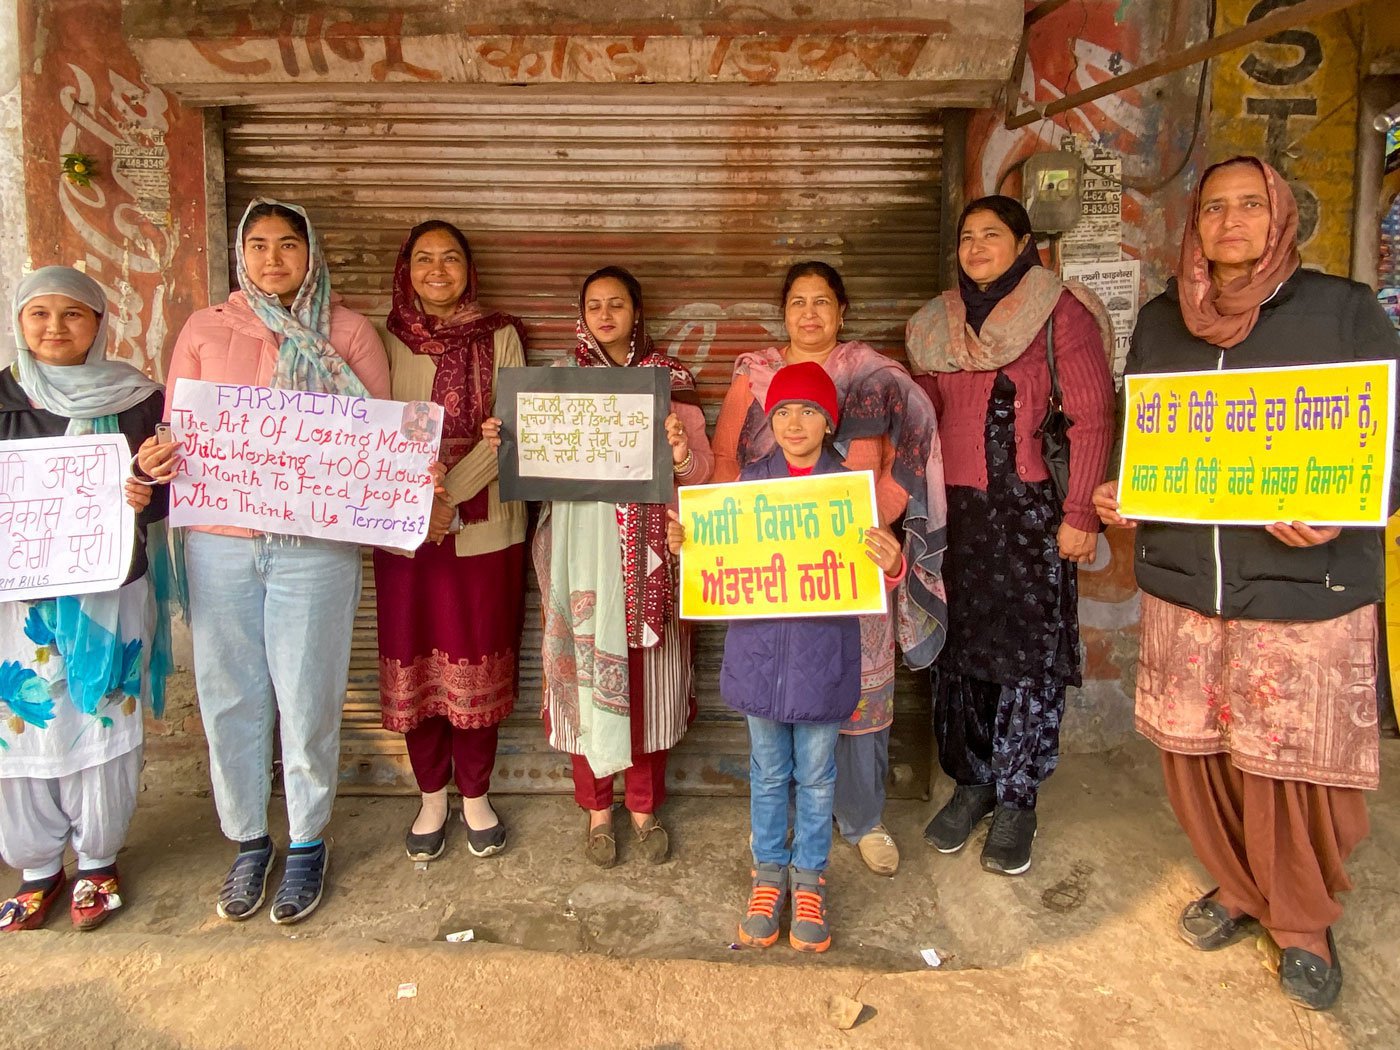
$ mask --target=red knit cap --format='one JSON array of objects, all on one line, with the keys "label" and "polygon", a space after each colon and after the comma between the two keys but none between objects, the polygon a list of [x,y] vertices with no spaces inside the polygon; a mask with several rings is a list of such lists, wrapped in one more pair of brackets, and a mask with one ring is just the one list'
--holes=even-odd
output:
[{"label": "red knit cap", "polygon": [[765,403],[765,413],[770,419],[774,411],[783,404],[794,403],[809,404],[821,410],[827,418],[834,433],[839,423],[839,397],[834,383],[820,364],[809,361],[785,366],[777,371],[770,383]]}]

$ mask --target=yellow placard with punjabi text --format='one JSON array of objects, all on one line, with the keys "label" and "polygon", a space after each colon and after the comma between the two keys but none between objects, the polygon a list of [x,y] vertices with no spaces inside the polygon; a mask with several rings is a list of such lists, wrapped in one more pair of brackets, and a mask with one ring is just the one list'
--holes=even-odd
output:
[{"label": "yellow placard with punjabi text", "polygon": [[1260,525],[1297,521],[1312,525],[1385,526],[1387,516],[1393,427],[1394,361],[1289,368],[1125,375],[1126,414],[1118,495],[1121,514],[1127,518],[1191,523]]},{"label": "yellow placard with punjabi text", "polygon": [[682,619],[713,620],[883,613],[888,609],[882,570],[866,555],[865,531],[877,523],[873,472],[863,471],[685,487],[679,489],[679,514],[686,536],[680,555]]}]

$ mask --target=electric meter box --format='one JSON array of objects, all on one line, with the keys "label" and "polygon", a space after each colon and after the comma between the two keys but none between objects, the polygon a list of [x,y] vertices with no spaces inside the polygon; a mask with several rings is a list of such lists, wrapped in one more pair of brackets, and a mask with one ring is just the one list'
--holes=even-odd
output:
[{"label": "electric meter box", "polygon": [[1031,155],[1023,165],[1023,200],[1035,232],[1051,234],[1069,230],[1078,222],[1081,212],[1083,161],[1078,153],[1066,151],[1049,151]]}]

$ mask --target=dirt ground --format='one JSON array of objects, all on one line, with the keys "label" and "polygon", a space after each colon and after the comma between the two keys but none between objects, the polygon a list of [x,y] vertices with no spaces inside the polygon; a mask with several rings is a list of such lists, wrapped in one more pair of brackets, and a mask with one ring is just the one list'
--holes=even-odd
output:
[{"label": "dirt ground", "polygon": [[[332,823],[332,885],[319,912],[301,927],[274,927],[263,914],[240,926],[217,919],[212,904],[230,856],[207,796],[146,791],[121,863],[126,907],[99,931],[79,936],[59,914],[47,930],[3,938],[0,984],[5,990],[0,1047],[242,1048],[463,1046],[581,1048],[838,1047],[1077,1048],[1400,1047],[1400,961],[1395,930],[1400,863],[1400,741],[1383,743],[1385,791],[1372,796],[1372,834],[1352,859],[1353,891],[1337,933],[1347,982],[1340,1002],[1328,1015],[1288,1007],[1259,947],[1250,940],[1210,955],[1193,952],[1173,936],[1177,911],[1206,885],[1163,799],[1154,751],[1140,744],[1102,755],[1067,756],[1042,795],[1035,865],[1019,880],[991,876],[977,866],[981,831],[962,854],[944,858],[923,844],[919,832],[950,787],[944,780],[934,801],[892,803],[888,821],[906,857],[893,880],[869,875],[850,846],[836,846],[830,876],[835,945],[825,957],[798,956],[782,943],[765,953],[730,947],[747,888],[746,800],[683,798],[666,807],[676,857],[656,869],[623,859],[611,872],[592,868],[581,856],[582,818],[568,798],[505,796],[497,801],[512,837],[504,855],[473,859],[458,834],[443,859],[420,871],[404,857],[400,841],[415,804],[406,798],[342,798]],[[840,1032],[825,1019],[831,996],[853,997],[866,1006],[855,1028]],[[476,940],[450,944],[443,936],[468,928]],[[943,963],[933,970],[919,956],[934,947]]]}]

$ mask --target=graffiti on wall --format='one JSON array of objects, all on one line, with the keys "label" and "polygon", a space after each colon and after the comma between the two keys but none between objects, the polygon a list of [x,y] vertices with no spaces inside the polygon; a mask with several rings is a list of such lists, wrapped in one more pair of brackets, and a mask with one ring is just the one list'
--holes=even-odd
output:
[{"label": "graffiti on wall", "polygon": [[[1212,80],[1211,160],[1246,152],[1264,157],[1288,179],[1299,205],[1299,239],[1304,262],[1341,275],[1349,271],[1352,181],[1356,144],[1356,96],[1359,56],[1344,13],[1274,35],[1216,63]],[[1219,0],[1218,32],[1230,32],[1300,0]]]},{"label": "graffiti on wall", "polygon": [[979,77],[990,58],[948,45],[954,27],[944,19],[812,19],[804,8],[751,4],[720,11],[688,28],[673,18],[629,19],[615,30],[606,24],[541,24],[527,29],[427,22],[407,30],[402,10],[371,14],[333,7],[302,14],[252,3],[223,6],[216,22],[195,22],[174,45],[191,49],[210,81],[292,80],[451,81],[517,83],[680,81],[768,83],[778,81],[916,79],[930,74],[947,80],[950,67]]},{"label": "graffiti on wall", "polygon": [[[20,0],[24,157],[29,257],[34,266],[56,263],[80,264],[105,290],[111,304],[109,353],[161,378],[170,337],[194,308],[205,305],[208,287],[204,235],[203,118],[151,83],[122,41],[120,0],[70,0],[61,5]],[[62,154],[76,152],[92,156],[96,168],[88,186],[73,185],[60,176]],[[44,46],[44,40],[63,41],[63,47]]]},{"label": "graffiti on wall", "polygon": [[197,24],[188,31],[190,45],[212,66],[224,72],[249,77],[264,77],[279,67],[288,77],[325,76],[330,72],[332,62],[339,60],[365,69],[375,83],[390,80],[431,81],[442,79],[442,72],[406,61],[402,34],[403,12],[386,12],[380,17],[361,19],[348,12],[281,13],[274,24],[265,29],[254,21],[258,5],[250,4],[231,13],[236,25],[232,33],[213,39]]},{"label": "graffiti on wall", "polygon": [[158,373],[169,326],[168,305],[169,280],[179,233],[170,211],[169,153],[165,141],[169,100],[161,90],[109,70],[102,88],[86,69],[69,63],[70,81],[59,92],[59,103],[68,120],[59,135],[61,153],[90,152],[99,144],[110,154],[110,179],[97,178],[84,187],[59,178],[59,203],[65,219],[82,241],[86,271],[103,287],[114,311],[109,324],[109,355]]}]

